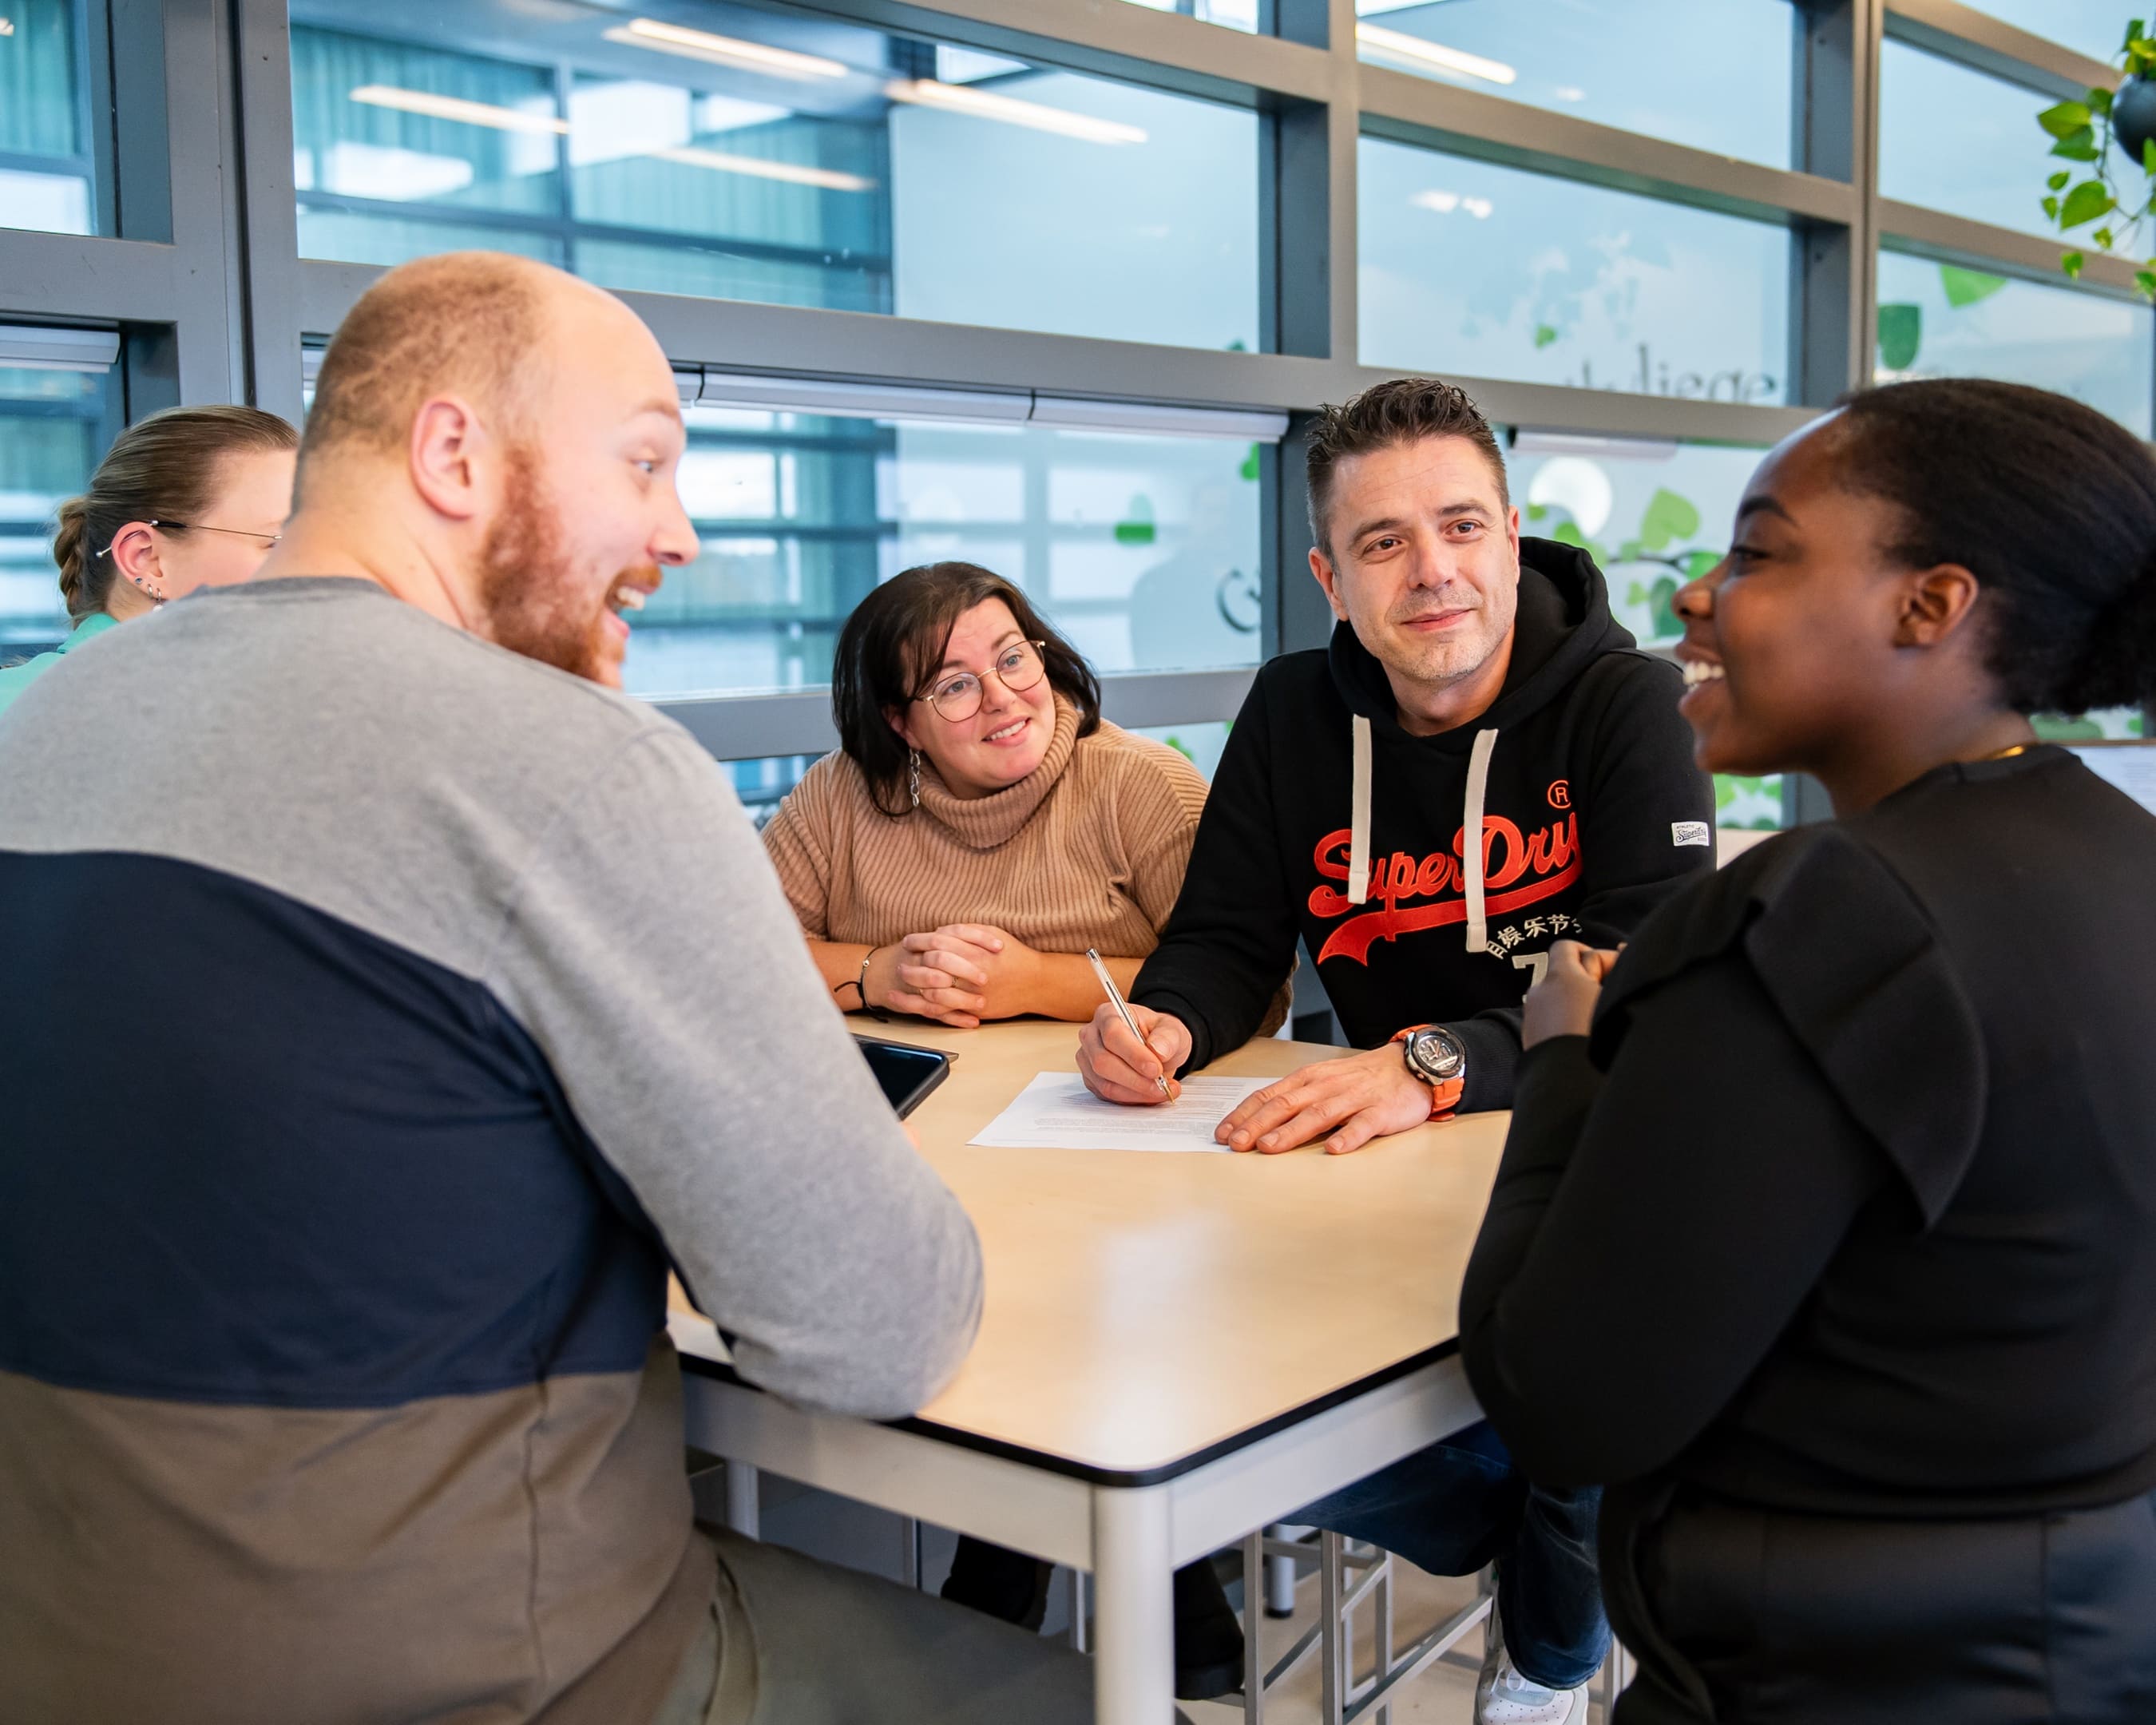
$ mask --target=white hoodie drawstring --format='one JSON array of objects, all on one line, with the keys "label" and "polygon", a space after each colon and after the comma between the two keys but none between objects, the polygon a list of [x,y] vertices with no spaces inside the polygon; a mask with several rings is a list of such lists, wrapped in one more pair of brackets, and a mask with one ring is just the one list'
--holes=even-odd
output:
[{"label": "white hoodie drawstring", "polygon": [[1348,897],[1351,904],[1361,904],[1368,899],[1370,870],[1369,840],[1371,804],[1371,724],[1368,717],[1358,713],[1352,716],[1353,762],[1351,813],[1351,843]]},{"label": "white hoodie drawstring", "polygon": [[[1485,903],[1485,847],[1482,829],[1489,763],[1499,732],[1494,727],[1478,732],[1471,749],[1462,826],[1462,873],[1466,906],[1466,951],[1474,953],[1484,952],[1488,943]],[[1370,719],[1361,714],[1352,715],[1353,755],[1350,855],[1348,898],[1352,904],[1363,904],[1369,897],[1372,738]]]},{"label": "white hoodie drawstring", "polygon": [[1488,943],[1485,906],[1485,851],[1483,817],[1489,763],[1499,732],[1495,727],[1478,731],[1471,751],[1463,817],[1463,872],[1466,910],[1466,950],[1471,953],[1482,953]]}]

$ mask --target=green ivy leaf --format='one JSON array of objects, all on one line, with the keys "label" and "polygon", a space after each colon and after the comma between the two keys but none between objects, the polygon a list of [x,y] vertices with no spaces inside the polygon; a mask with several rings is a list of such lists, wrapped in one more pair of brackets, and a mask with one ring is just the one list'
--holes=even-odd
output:
[{"label": "green ivy leaf", "polygon": [[1685,553],[1680,562],[1685,580],[1691,581],[1701,578],[1712,571],[1722,560],[1725,553],[1718,551],[1701,549]]},{"label": "green ivy leaf", "polygon": [[1254,442],[1245,459],[1238,469],[1239,476],[1245,480],[1256,482],[1260,477],[1260,446]]},{"label": "green ivy leaf", "polygon": [[1534,336],[1534,346],[1538,351],[1555,342],[1559,337],[1559,331],[1553,326],[1545,324],[1537,324]]},{"label": "green ivy leaf", "polygon": [[2145,140],[2143,148],[2143,163],[2145,172],[2153,176],[2156,176],[2156,136]]},{"label": "green ivy leaf", "polygon": [[2061,254],[2061,268],[2071,279],[2079,280],[2086,261],[2084,254],[2079,251],[2068,251]]},{"label": "green ivy leaf", "polygon": [[2137,271],[2134,279],[2137,288],[2145,298],[2156,301],[2156,271],[2145,269]]},{"label": "green ivy leaf", "polygon": [[1922,333],[1922,307],[1917,304],[1906,302],[1881,303],[1877,309],[1877,339],[1879,362],[1883,369],[1897,372],[1906,370],[1913,363],[1920,349]]},{"label": "green ivy leaf", "polygon": [[2036,116],[2038,124],[2054,137],[2063,140],[2070,137],[2078,131],[2087,129],[2091,126],[2092,114],[2089,105],[2083,101],[2066,100],[2059,103],[2042,111]]},{"label": "green ivy leaf", "polygon": [[2114,235],[2108,227],[2095,229],[2092,235],[2092,242],[2106,251],[2111,250],[2114,242]]},{"label": "green ivy leaf", "polygon": [[2062,159],[2082,162],[2096,162],[2099,158],[2092,127],[2085,126],[2056,143],[2049,153]]},{"label": "green ivy leaf", "polygon": [[2144,20],[2133,18],[2128,23],[2124,40],[2122,45],[2122,51],[2130,50],[2133,44],[2142,37]]},{"label": "green ivy leaf", "polygon": [[2059,200],[2055,196],[2047,196],[2041,200],[2041,206],[2047,218],[2056,221],[2059,208]]},{"label": "green ivy leaf", "polygon": [[2108,188],[2100,180],[2090,179],[2075,186],[2064,198],[2058,221],[2061,229],[2067,229],[2087,223],[2107,213],[2116,207],[2116,202]]},{"label": "green ivy leaf", "polygon": [[[2071,170],[2062,170],[2049,177],[2046,182],[2047,188],[2053,193],[2063,191],[2071,177]],[[2156,138],[2153,138],[2150,142],[2156,145]]]},{"label": "green ivy leaf", "polygon": [[2107,89],[2098,87],[2091,89],[2087,95],[2087,103],[2096,115],[2107,117],[2111,114],[2113,99],[2112,92]]},{"label": "green ivy leaf", "polygon": [[1638,536],[1648,548],[1660,552],[1677,540],[1690,538],[1699,531],[1701,521],[1700,511],[1689,500],[1664,487],[1657,490],[1649,501],[1641,520]]},{"label": "green ivy leaf", "polygon": [[1630,562],[1640,560],[1645,554],[1646,547],[1640,539],[1635,538],[1622,542],[1618,548],[1617,557],[1620,562]]}]

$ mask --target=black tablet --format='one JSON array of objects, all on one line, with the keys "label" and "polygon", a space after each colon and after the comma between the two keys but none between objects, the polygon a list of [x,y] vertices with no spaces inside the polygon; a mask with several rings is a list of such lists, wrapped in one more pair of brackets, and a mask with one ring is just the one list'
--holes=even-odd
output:
[{"label": "black tablet", "polygon": [[891,1041],[856,1035],[854,1039],[898,1117],[907,1117],[947,1076],[952,1057],[932,1050]]}]

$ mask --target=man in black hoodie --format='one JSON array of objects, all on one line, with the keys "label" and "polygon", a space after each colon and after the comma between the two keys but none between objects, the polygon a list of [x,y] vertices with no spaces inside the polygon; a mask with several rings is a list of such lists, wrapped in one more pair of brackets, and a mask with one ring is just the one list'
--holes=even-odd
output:
[{"label": "man in black hoodie", "polygon": [[[1713,860],[1712,786],[1694,765],[1676,666],[1645,655],[1610,614],[1603,574],[1578,548],[1521,536],[1489,424],[1460,390],[1412,377],[1379,385],[1322,414],[1307,442],[1312,570],[1338,619],[1328,649],[1281,655],[1261,669],[1222,754],[1175,911],[1131,993],[1142,1046],[1105,1007],[1082,1034],[1079,1067],[1096,1094],[1121,1103],[1158,1102],[1160,1078],[1203,1065],[1250,1038],[1305,941],[1355,1055],[1312,1065],[1258,1093],[1220,1122],[1218,1137],[1234,1148],[1277,1153],[1319,1140],[1337,1154],[1448,1111],[1511,1106],[1522,999],[1558,938],[1620,945],[1658,902]],[[1594,1495],[1529,1491],[1479,1429],[1321,1506],[1331,1523],[1439,1568],[1473,1568],[1499,1551],[1507,1658],[1486,1661],[1478,1718],[1540,1723],[1584,1717],[1584,1685],[1607,1642],[1593,1571]]]}]

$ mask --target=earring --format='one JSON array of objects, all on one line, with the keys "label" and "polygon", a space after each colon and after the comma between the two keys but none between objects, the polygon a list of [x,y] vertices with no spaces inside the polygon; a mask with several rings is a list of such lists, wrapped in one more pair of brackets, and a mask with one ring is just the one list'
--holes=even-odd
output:
[{"label": "earring", "polygon": [[146,578],[136,578],[136,584],[146,595],[150,598],[154,604],[162,605],[166,602],[164,593]]},{"label": "earring", "polygon": [[921,757],[917,750],[909,749],[909,786],[911,804],[914,809],[918,809],[921,803]]}]

